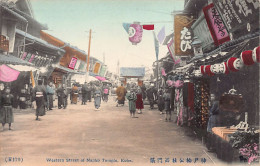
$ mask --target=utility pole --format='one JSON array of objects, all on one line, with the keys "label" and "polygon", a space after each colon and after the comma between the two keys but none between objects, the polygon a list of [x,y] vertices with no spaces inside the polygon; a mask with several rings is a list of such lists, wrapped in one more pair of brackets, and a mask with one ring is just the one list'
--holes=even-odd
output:
[{"label": "utility pole", "polygon": [[87,62],[87,68],[86,77],[85,81],[88,82],[89,78],[89,65],[90,53],[91,39],[91,30],[90,28],[89,35],[89,40],[88,53],[88,57],[86,58]]}]

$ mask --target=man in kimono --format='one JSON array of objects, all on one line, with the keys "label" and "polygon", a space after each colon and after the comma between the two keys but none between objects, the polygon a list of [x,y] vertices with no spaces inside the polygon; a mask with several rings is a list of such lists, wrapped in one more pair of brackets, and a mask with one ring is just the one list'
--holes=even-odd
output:
[{"label": "man in kimono", "polygon": [[60,83],[58,90],[57,88],[58,103],[58,108],[61,109],[63,105],[64,110],[66,108],[67,104],[67,92],[65,84],[61,85]]},{"label": "man in kimono", "polygon": [[78,96],[78,86],[77,88],[76,84],[74,84],[71,91],[71,103],[73,104],[77,104]]},{"label": "man in kimono", "polygon": [[55,91],[53,87],[53,83],[51,82],[49,82],[49,86],[48,84],[46,89],[47,93],[47,106],[48,110],[52,110],[53,106],[53,96]]},{"label": "man in kimono", "polygon": [[88,89],[86,81],[82,87],[81,92],[82,90],[82,105],[86,105],[87,99],[87,87]]},{"label": "man in kimono", "polygon": [[124,106],[126,91],[126,89],[123,85],[122,83],[121,86],[118,87],[116,91],[118,103],[117,106],[121,104],[122,105]]},{"label": "man in kimono", "polygon": [[42,84],[42,80],[38,80],[38,85],[34,88],[33,92],[34,98],[36,102],[36,120],[41,120],[37,117],[41,116],[44,116],[45,114],[45,106],[47,102],[47,97],[46,88]]},{"label": "man in kimono", "polygon": [[131,88],[131,91],[126,94],[126,97],[129,101],[129,106],[130,116],[133,118],[135,118],[136,106],[136,102],[137,98],[134,88]]}]

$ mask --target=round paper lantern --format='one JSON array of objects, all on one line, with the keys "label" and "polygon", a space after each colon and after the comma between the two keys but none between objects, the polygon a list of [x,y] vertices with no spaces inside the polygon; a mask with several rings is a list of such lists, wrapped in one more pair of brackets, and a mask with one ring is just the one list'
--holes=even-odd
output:
[{"label": "round paper lantern", "polygon": [[240,58],[245,65],[253,65],[254,63],[254,61],[252,55],[252,51],[250,50],[246,50],[248,51],[244,51],[240,54]]},{"label": "round paper lantern", "polygon": [[229,74],[228,65],[227,67],[227,62],[224,62],[224,67],[225,65],[224,72],[225,74]]},{"label": "round paper lantern", "polygon": [[205,73],[205,69],[203,64],[201,67],[200,65],[200,70],[203,76]]},{"label": "round paper lantern", "polygon": [[243,64],[241,60],[237,58],[233,57],[232,57],[228,59],[227,64],[228,67],[231,71],[236,72],[240,70],[243,66]]},{"label": "round paper lantern", "polygon": [[211,72],[215,74],[219,74],[220,73],[219,68],[220,70],[220,64],[215,64],[210,66],[212,67],[210,68]]},{"label": "round paper lantern", "polygon": [[195,70],[194,73],[195,77],[202,77],[202,75],[201,70]]},{"label": "round paper lantern", "polygon": [[128,31],[130,43],[131,41],[133,45],[135,45],[140,42],[141,42],[142,38],[143,29],[141,25],[139,24],[131,24]]},{"label": "round paper lantern", "polygon": [[255,48],[254,49],[252,55],[252,57],[254,62],[258,62],[259,64],[260,60],[260,46],[259,46]]},{"label": "round paper lantern", "polygon": [[213,76],[214,74],[211,70],[211,65],[207,65],[205,68],[205,73],[209,75],[207,76]]}]

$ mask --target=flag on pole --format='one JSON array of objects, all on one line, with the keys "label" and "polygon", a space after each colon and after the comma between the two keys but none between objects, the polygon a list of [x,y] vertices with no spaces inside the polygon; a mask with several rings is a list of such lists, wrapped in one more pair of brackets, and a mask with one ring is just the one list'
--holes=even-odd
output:
[{"label": "flag on pole", "polygon": [[17,80],[18,77],[20,73],[19,71],[15,70],[4,64],[0,66],[0,81],[7,82],[11,82]]},{"label": "flag on pole", "polygon": [[158,39],[159,41],[161,45],[165,37],[165,26],[163,26],[161,30],[159,32],[157,36]]},{"label": "flag on pole", "polygon": [[129,28],[131,24],[127,23],[123,23],[123,26],[127,33],[128,33],[129,29]]},{"label": "flag on pole", "polygon": [[154,30],[154,25],[152,24],[150,25],[143,25],[143,29],[148,30]]},{"label": "flag on pole", "polygon": [[154,38],[155,50],[156,56],[156,60],[158,60],[159,50],[159,43],[157,37],[156,39],[156,35],[154,31],[153,32]]}]

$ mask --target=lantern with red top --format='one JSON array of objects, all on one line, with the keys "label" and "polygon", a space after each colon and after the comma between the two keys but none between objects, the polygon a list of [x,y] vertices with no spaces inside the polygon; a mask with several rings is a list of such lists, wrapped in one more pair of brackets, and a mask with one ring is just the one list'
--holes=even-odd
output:
[{"label": "lantern with red top", "polygon": [[234,72],[237,72],[238,71],[244,66],[242,62],[239,58],[233,57],[232,57],[228,59],[227,64],[227,65],[229,69],[230,70]]}]

